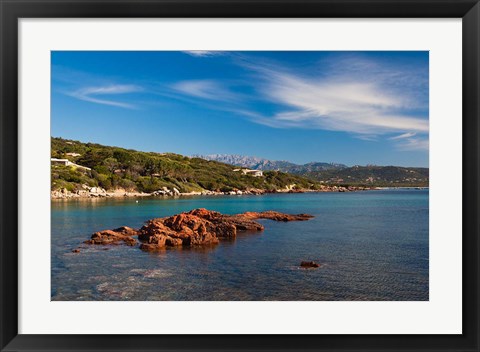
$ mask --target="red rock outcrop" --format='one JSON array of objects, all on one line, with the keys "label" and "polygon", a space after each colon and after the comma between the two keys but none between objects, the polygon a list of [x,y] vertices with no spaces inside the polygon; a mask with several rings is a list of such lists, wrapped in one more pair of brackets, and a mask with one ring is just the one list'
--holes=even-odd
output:
[{"label": "red rock outcrop", "polygon": [[96,232],[92,234],[91,239],[84,242],[84,243],[89,244],[103,245],[112,244],[121,244],[122,242],[130,246],[134,246],[137,244],[137,240],[131,236],[137,235],[137,231],[128,227],[121,227],[114,230],[107,230]]},{"label": "red rock outcrop", "polygon": [[139,230],[139,239],[144,242],[140,248],[147,251],[152,251],[164,248],[164,247],[189,246],[215,244],[219,242],[218,235],[219,229],[210,221],[188,213],[182,213],[171,217],[149,220],[146,225]]},{"label": "red rock outcrop", "polygon": [[137,235],[141,242],[140,249],[147,251],[156,251],[168,247],[210,245],[217,244],[220,239],[228,239],[235,238],[238,231],[264,231],[264,226],[254,220],[261,219],[270,219],[276,221],[302,221],[314,217],[307,214],[290,215],[273,211],[257,212],[249,212],[233,215],[225,215],[218,212],[201,208],[168,217],[148,220],[144,226],[137,231],[127,227],[123,227],[113,230],[107,230],[94,233],[89,241],[84,242],[91,244],[118,244],[122,242],[134,246],[138,241],[131,236]]}]

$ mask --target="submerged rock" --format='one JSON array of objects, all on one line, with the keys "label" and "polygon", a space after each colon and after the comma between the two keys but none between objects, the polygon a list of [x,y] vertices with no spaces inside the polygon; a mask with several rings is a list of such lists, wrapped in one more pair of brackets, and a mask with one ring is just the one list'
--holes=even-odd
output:
[{"label": "submerged rock", "polygon": [[303,268],[317,268],[321,265],[313,261],[302,261],[300,265]]},{"label": "submerged rock", "polygon": [[132,237],[138,235],[138,239],[141,243],[140,248],[145,251],[157,251],[169,247],[187,247],[217,244],[220,239],[231,239],[236,237],[238,231],[264,231],[264,226],[254,220],[261,219],[268,219],[276,221],[303,221],[313,218],[313,215],[303,214],[291,215],[273,211],[257,212],[249,212],[233,215],[225,215],[215,211],[200,208],[168,217],[148,220],[138,231],[124,226],[114,230],[106,230],[94,233],[90,240],[86,241],[87,244],[116,244],[125,243],[132,246],[137,245],[137,240]]},{"label": "submerged rock", "polygon": [[314,216],[307,214],[295,214],[297,215],[286,214],[274,211],[266,211],[262,212],[247,212],[238,216],[243,216],[248,218],[257,219],[268,219],[278,221],[282,221],[286,222],[291,221],[303,221],[308,220],[314,217]]}]

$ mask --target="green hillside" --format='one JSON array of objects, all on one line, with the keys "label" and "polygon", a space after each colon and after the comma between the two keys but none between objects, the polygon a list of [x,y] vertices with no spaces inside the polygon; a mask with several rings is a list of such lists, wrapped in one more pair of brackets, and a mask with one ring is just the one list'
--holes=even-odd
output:
[{"label": "green hillside", "polygon": [[363,185],[367,186],[372,185],[379,187],[403,187],[407,186],[418,187],[428,187],[429,183],[429,168],[423,168],[403,167],[391,166],[355,166],[347,168],[302,173],[302,176],[308,177],[327,184]]},{"label": "green hillside", "polygon": [[171,188],[175,187],[181,192],[188,192],[205,190],[226,192],[233,190],[259,189],[269,191],[273,191],[284,188],[288,185],[296,184],[296,188],[311,189],[320,189],[320,183],[301,176],[275,171],[265,171],[262,177],[255,177],[233,170],[237,167],[218,162],[195,158],[191,158],[171,153],[163,153],[143,152],[116,147],[105,146],[98,144],[75,141],[51,137],[51,158],[66,159],[74,163],[92,169],[89,170],[73,166],[56,165],[52,163],[51,172],[51,187],[53,191],[64,188],[70,191],[80,190],[83,183],[91,187],[99,186],[107,190],[122,189],[149,193],[165,187]]}]

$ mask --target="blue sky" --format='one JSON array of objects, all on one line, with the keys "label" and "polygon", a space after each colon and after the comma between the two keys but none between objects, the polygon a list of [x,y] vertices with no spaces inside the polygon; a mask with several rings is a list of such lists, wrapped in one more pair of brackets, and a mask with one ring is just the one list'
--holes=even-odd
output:
[{"label": "blue sky", "polygon": [[334,52],[322,51],[222,52],[200,51],[190,52],[146,51],[142,52],[82,51],[56,51],[51,54],[52,72],[51,136],[147,151],[173,152],[185,155],[200,154],[240,154],[301,163],[316,161],[343,163],[349,165],[367,165],[428,166],[428,112],[429,100],[428,52]]}]

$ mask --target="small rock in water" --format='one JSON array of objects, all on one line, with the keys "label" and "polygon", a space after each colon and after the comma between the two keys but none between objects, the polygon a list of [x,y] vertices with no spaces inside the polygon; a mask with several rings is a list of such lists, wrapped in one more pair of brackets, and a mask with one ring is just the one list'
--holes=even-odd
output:
[{"label": "small rock in water", "polygon": [[71,251],[74,253],[80,253],[80,250],[79,249],[75,249]]},{"label": "small rock in water", "polygon": [[313,261],[302,261],[300,266],[303,268],[317,268],[321,265]]}]

